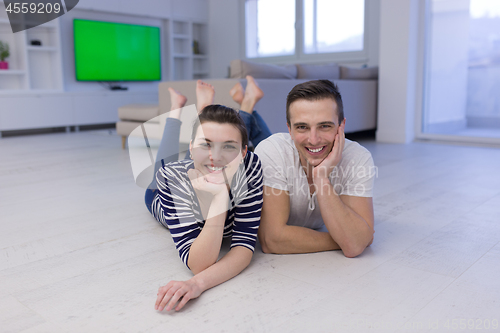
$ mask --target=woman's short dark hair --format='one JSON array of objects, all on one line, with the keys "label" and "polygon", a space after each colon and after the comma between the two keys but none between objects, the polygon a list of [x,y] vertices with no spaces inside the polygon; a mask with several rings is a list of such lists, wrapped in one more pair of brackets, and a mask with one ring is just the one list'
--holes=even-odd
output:
[{"label": "woman's short dark hair", "polygon": [[237,111],[231,108],[221,105],[213,104],[215,105],[209,105],[204,108],[198,116],[194,123],[193,128],[191,140],[194,141],[199,125],[200,125],[206,122],[213,122],[221,124],[230,124],[237,128],[241,134],[242,144],[242,150],[248,145],[248,136],[246,127],[244,122]]},{"label": "woman's short dark hair", "polygon": [[342,99],[337,85],[329,80],[313,80],[296,85],[289,93],[287,97],[286,110],[286,117],[287,123],[290,127],[290,105],[295,101],[303,99],[310,101],[314,101],[329,98],[335,101],[337,108],[339,125],[344,120],[344,116]]}]

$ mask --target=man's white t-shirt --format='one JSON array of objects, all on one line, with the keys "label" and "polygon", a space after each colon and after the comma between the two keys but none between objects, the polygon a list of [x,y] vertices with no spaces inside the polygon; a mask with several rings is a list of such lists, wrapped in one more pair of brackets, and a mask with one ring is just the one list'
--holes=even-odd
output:
[{"label": "man's white t-shirt", "polygon": [[[276,189],[288,191],[290,202],[290,213],[287,225],[301,226],[316,229],[322,228],[324,224],[316,197],[316,193],[310,194],[307,177],[300,163],[299,154],[289,133],[277,133],[259,143],[255,150],[261,161],[264,178],[263,185]],[[328,177],[337,194],[361,197],[373,197],[374,180],[377,172],[370,152],[356,142],[346,139],[341,161]]]}]

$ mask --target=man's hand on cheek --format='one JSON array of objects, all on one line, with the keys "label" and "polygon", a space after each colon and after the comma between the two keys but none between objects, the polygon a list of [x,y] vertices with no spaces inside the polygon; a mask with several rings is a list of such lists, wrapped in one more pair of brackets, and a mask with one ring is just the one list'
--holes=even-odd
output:
[{"label": "man's hand on cheek", "polygon": [[329,154],[320,164],[313,168],[313,180],[328,179],[329,175],[340,162],[342,158],[342,154],[345,143],[344,123],[338,129],[337,135],[335,136],[333,148]]}]

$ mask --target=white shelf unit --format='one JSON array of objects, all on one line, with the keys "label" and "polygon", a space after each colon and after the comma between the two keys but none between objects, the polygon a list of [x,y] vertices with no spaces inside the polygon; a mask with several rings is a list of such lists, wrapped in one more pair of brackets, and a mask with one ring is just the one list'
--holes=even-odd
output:
[{"label": "white shelf unit", "polygon": [[[0,92],[31,91],[62,91],[62,66],[60,46],[59,21],[57,19],[21,32],[13,33],[2,2],[0,5],[0,40],[9,44],[10,52],[10,56],[6,59],[9,63],[9,70],[0,70]],[[31,45],[31,40],[39,40],[42,45],[37,47]]]},{"label": "white shelf unit", "polygon": [[197,42],[198,46],[198,52],[196,55],[193,51],[193,79],[200,79],[207,78],[209,75],[208,47],[208,25],[204,23],[200,23],[192,22],[192,33],[193,43]]},{"label": "white shelf unit", "polygon": [[[171,19],[168,23],[168,29],[171,33],[168,42],[168,49],[169,69],[169,80],[186,80],[207,78],[209,76],[208,57],[207,53],[208,33],[207,34],[208,25],[203,22],[195,22],[190,20],[178,19]],[[198,46],[198,50],[199,54],[194,54],[195,49],[194,46],[195,40]]]},{"label": "white shelf unit", "polygon": [[26,35],[22,33],[13,34],[10,24],[7,18],[6,13],[3,9],[3,2],[0,5],[0,41],[9,44],[10,55],[6,60],[9,64],[9,70],[0,70],[0,90],[9,90],[28,89],[27,72],[27,55],[24,50],[24,46],[26,42]]},{"label": "white shelf unit", "polygon": [[55,47],[39,46],[27,46],[27,50],[29,51],[40,52],[56,52],[59,50]]}]

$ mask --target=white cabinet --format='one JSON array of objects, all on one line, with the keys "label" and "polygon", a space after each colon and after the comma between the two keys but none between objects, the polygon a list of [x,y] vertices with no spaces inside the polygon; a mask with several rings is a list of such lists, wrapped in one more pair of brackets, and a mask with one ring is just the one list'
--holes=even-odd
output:
[{"label": "white cabinet", "polygon": [[102,123],[113,123],[118,121],[118,115],[117,111],[119,106],[126,104],[129,104],[123,98],[119,99],[113,99],[115,98],[102,94],[100,95],[90,94],[78,95],[73,98],[75,123],[81,125],[86,125]]},{"label": "white cabinet", "polygon": [[4,96],[0,95],[1,106],[0,111],[0,131],[21,130],[27,129],[61,127],[116,123],[118,119],[118,107],[128,104],[158,104],[158,94],[153,92],[105,92],[73,93],[45,93],[41,94],[29,93],[21,93]]},{"label": "white cabinet", "polygon": [[71,97],[58,94],[53,95],[47,94],[42,95],[1,97],[1,101],[2,105],[0,109],[0,130],[13,130],[54,127],[69,126],[73,124],[72,117],[72,102]]},{"label": "white cabinet", "polygon": [[120,92],[116,92],[91,93],[77,94],[73,97],[74,123],[76,125],[83,125],[100,124],[113,123],[118,121],[118,107],[129,104],[158,104],[158,93],[142,93]]}]

